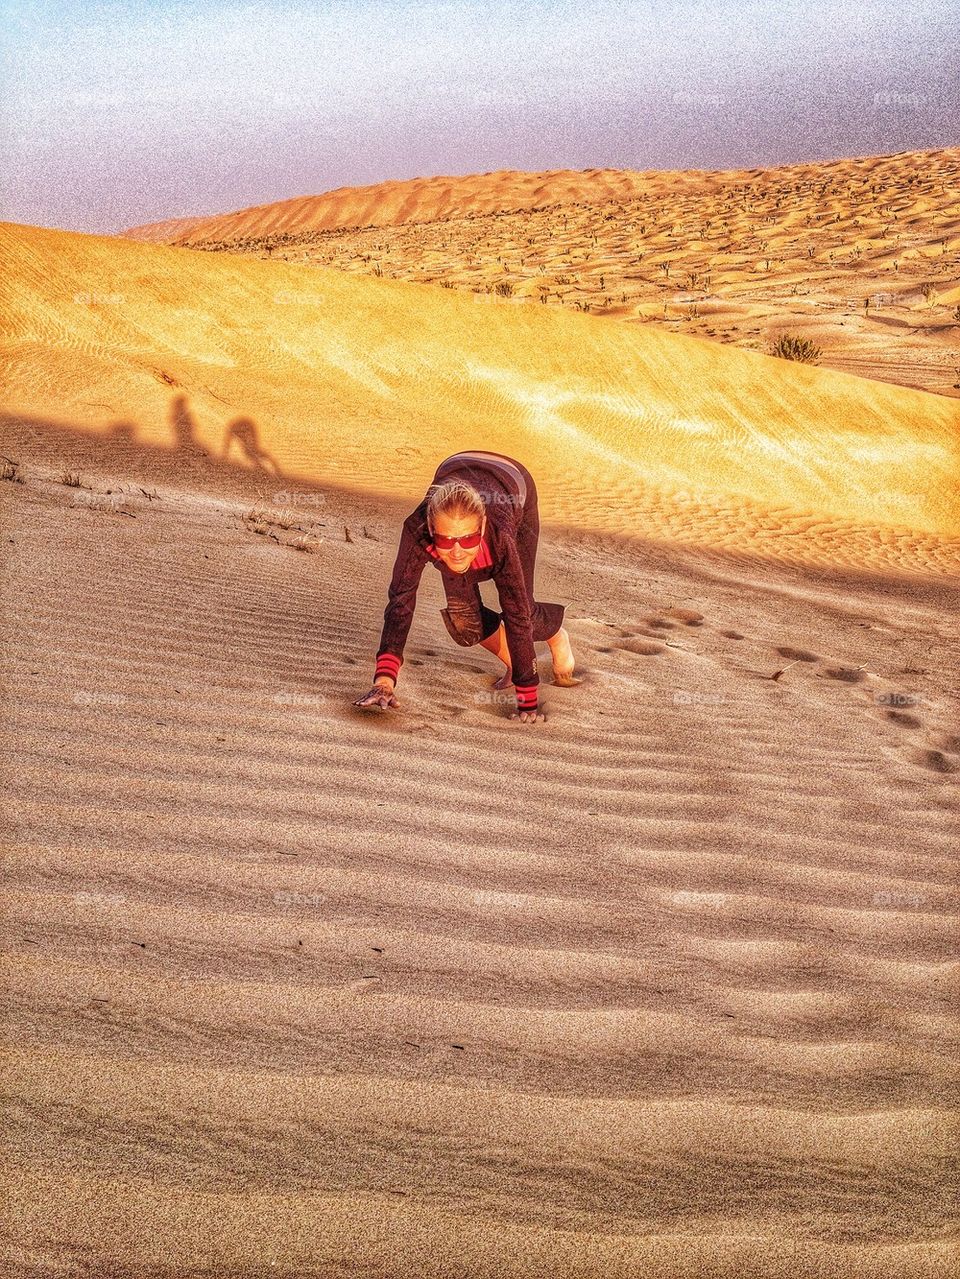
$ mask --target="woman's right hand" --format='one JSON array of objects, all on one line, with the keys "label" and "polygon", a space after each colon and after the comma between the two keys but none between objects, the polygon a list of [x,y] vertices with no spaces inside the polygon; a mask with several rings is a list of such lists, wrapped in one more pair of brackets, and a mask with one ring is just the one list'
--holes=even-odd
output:
[{"label": "woman's right hand", "polygon": [[368,707],[377,706],[384,709],[391,707],[399,707],[399,703],[394,694],[395,685],[389,679],[381,679],[376,681],[370,691],[355,701],[354,705],[361,707]]}]

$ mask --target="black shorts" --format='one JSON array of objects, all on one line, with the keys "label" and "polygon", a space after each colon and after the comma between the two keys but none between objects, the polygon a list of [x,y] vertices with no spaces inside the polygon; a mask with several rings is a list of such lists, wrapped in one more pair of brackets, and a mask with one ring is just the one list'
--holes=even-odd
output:
[{"label": "black shorts", "polygon": [[[516,460],[500,454],[482,451],[465,450],[444,460],[437,469],[433,482],[437,483],[455,472],[459,463],[488,467],[502,477],[516,495],[522,510],[516,538],[520,561],[531,609],[532,637],[535,642],[550,639],[562,627],[565,605],[536,601],[534,593],[535,564],[540,528],[537,488],[529,470]],[[468,571],[454,581],[444,574],[447,608],[441,611],[446,628],[458,644],[468,646],[486,639],[498,631],[503,615],[487,606],[480,595],[479,579]]]}]

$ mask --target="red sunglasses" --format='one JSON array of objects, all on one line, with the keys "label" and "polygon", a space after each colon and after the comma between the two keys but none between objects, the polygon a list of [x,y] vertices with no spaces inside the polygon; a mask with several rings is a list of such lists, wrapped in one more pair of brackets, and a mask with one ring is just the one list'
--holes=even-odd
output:
[{"label": "red sunglasses", "polygon": [[480,545],[483,533],[477,532],[456,537],[433,534],[433,544],[438,549],[451,550],[458,542],[463,549],[472,549]]}]

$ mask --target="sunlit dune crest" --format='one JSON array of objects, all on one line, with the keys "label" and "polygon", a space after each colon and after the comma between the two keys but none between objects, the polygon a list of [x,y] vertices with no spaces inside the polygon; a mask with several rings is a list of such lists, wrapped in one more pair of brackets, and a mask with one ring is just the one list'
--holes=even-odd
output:
[{"label": "sunlit dune crest", "polygon": [[[646,189],[663,176],[658,173],[594,168],[580,171],[559,170],[530,173],[507,170],[461,176],[440,176],[388,181],[363,187],[343,187],[317,195],[306,195],[203,218],[186,230],[170,224],[170,237],[185,245],[198,240],[365,226],[384,226],[460,216],[536,207],[553,203],[600,203],[610,199],[626,199]],[[144,238],[141,233],[161,224],[126,229],[122,234],[130,238]],[[686,175],[687,185],[696,186],[700,175],[695,170]]]},{"label": "sunlit dune crest", "polygon": [[[874,156],[745,170],[631,170],[600,168],[530,172],[507,170],[457,176],[433,176],[383,182],[361,187],[342,187],[317,195],[304,195],[204,217],[135,226],[120,233],[128,238],[142,238],[141,234],[168,225],[170,239],[185,245],[202,240],[235,240],[271,234],[367,227],[381,227],[546,207],[557,204],[601,205],[649,196],[658,197],[706,193],[716,194],[748,184],[754,194],[792,179],[794,183],[817,182],[852,173],[886,182],[902,168],[934,167],[960,155],[960,148],[946,148],[927,152],[913,152],[898,156]],[[178,225],[178,221],[193,223],[187,228]]]},{"label": "sunlit dune crest", "polygon": [[348,271],[469,291],[488,301],[563,307],[769,353],[784,336],[800,338],[814,364],[960,398],[960,147],[753,170],[656,172],[597,170],[528,174],[511,172],[386,183],[273,203],[216,217],[135,229],[127,235]]},{"label": "sunlit dune crest", "polygon": [[291,474],[411,496],[425,479],[427,439],[443,440],[443,450],[479,445],[531,459],[543,481],[543,517],[577,527],[750,551],[790,560],[940,569],[953,562],[960,525],[957,486],[960,406],[954,401],[648,328],[632,328],[550,308],[480,307],[468,294],[320,269],[6,224],[2,231],[10,409],[106,431],[115,419],[134,423],[140,439],[169,443],[168,409],[175,391],[187,396],[197,417],[199,445],[215,449],[230,417],[240,413],[256,421],[265,446]]}]

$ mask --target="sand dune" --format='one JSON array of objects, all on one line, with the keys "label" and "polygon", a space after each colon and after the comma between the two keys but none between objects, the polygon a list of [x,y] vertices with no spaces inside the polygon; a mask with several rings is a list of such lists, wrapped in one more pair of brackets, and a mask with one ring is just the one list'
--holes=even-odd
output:
[{"label": "sand dune", "polygon": [[[3,1239],[9,1274],[126,1278],[371,1276],[938,1277],[952,1273],[959,1026],[955,1001],[959,792],[957,406],[945,398],[552,308],[476,307],[465,294],[331,270],[5,225],[0,229],[7,385],[3,425],[4,651],[6,783],[7,1167]],[[548,719],[534,728],[506,721],[489,653],[452,646],[439,620],[440,583],[425,576],[394,713],[362,713],[351,701],[368,687],[399,525],[444,455],[466,445],[506,450],[530,464],[542,495],[541,596],[564,601],[583,685],[545,689]]]},{"label": "sand dune", "polygon": [[[176,221],[129,228],[120,233],[127,238],[156,240],[155,229],[168,225],[165,239],[186,245],[203,241],[248,238],[272,234],[437,221],[452,216],[477,215],[541,207],[547,204],[567,203],[600,204],[612,199],[625,200],[663,180],[663,175],[655,171],[641,172],[593,168],[580,171],[558,170],[531,173],[509,170],[462,176],[440,176],[382,182],[364,187],[344,187],[318,195],[302,196],[190,221],[194,224],[184,229]],[[701,175],[696,171],[669,175],[690,187],[699,185]]]},{"label": "sand dune", "polygon": [[125,235],[318,265],[472,291],[483,301],[543,302],[769,353],[780,334],[795,334],[819,348],[823,366],[958,398],[960,391],[960,220],[955,192],[960,182],[960,147],[745,171],[499,173],[382,184],[284,201],[179,225],[135,228]]}]

